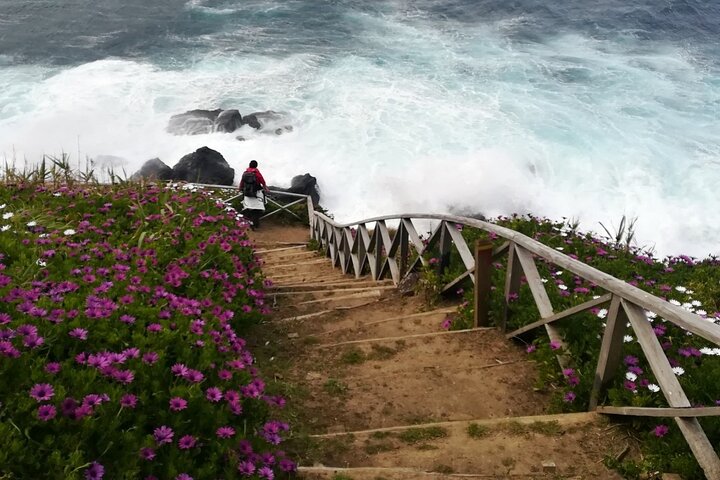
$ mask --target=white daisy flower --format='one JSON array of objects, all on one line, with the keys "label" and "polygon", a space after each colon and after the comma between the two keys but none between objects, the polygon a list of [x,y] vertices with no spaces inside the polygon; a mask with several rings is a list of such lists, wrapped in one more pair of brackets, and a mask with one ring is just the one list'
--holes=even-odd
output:
[{"label": "white daisy flower", "polygon": [[657,316],[657,314],[653,312],[649,311],[646,311],[645,314],[648,318],[653,319],[655,319]]},{"label": "white daisy flower", "polygon": [[10,212],[8,212],[2,215],[2,219],[4,219],[6,220],[14,216],[14,213]]},{"label": "white daisy flower", "polygon": [[625,376],[627,380],[634,382],[636,379],[637,381],[637,376],[635,373],[631,372],[626,372]]},{"label": "white daisy flower", "polygon": [[704,317],[707,316],[707,311],[701,309],[694,312],[697,314]]},{"label": "white daisy flower", "polygon": [[688,290],[685,292],[689,295],[691,295],[695,293],[694,290]]},{"label": "white daisy flower", "polygon": [[562,284],[558,285],[558,287],[560,290],[566,290],[569,288],[566,285]]},{"label": "white daisy flower", "polygon": [[69,236],[73,235],[77,232],[75,230],[71,229],[66,229],[63,233],[64,235]]},{"label": "white daisy flower", "polygon": [[647,387],[649,390],[656,393],[660,391],[660,387],[658,385],[654,384],[649,384]]},{"label": "white daisy flower", "polygon": [[599,295],[595,295],[591,298],[596,299],[600,298],[600,297]]},{"label": "white daisy flower", "polygon": [[6,206],[6,204],[2,204],[1,206],[0,204],[0,209],[4,209]]},{"label": "white daisy flower", "polygon": [[565,272],[561,271],[557,271],[553,274],[557,276],[564,274],[563,273]]},{"label": "white daisy flower", "polygon": [[682,286],[676,286],[675,289],[679,292],[683,293],[687,291],[686,287]]},{"label": "white daisy flower", "polygon": [[5,225],[1,227],[0,226],[0,231],[4,231],[3,232],[8,230],[12,227],[9,225]]},{"label": "white daisy flower", "polygon": [[670,299],[669,301],[668,299],[669,303],[670,303],[677,306],[680,306],[681,304],[680,302],[674,299]]},{"label": "white daisy flower", "polygon": [[629,335],[625,335],[623,339],[624,343],[628,343],[633,341],[634,339],[635,338]]},{"label": "white daisy flower", "polygon": [[561,251],[565,250],[564,249],[563,247],[556,247],[556,250]]},{"label": "white daisy flower", "polygon": [[702,306],[702,302],[701,302],[697,300],[693,300],[689,303],[694,306]]},{"label": "white daisy flower", "polygon": [[47,265],[45,261],[38,259],[36,263],[38,263],[36,264],[42,267],[45,267]]},{"label": "white daisy flower", "polygon": [[703,355],[714,355],[714,349],[713,349],[709,347],[704,347],[699,350]]},{"label": "white daisy flower", "polygon": [[598,311],[597,316],[599,318],[606,318],[607,314],[608,314],[608,310],[603,308]]},{"label": "white daisy flower", "polygon": [[58,197],[62,196],[61,195],[61,193],[57,192],[53,194],[53,196]]},{"label": "white daisy flower", "polygon": [[672,371],[678,376],[684,375],[685,371],[682,367],[677,366],[679,367],[674,367],[673,366]]},{"label": "white daisy flower", "polygon": [[29,227],[33,227],[37,225],[37,222],[35,221],[31,221],[26,224]]},{"label": "white daisy flower", "polygon": [[547,283],[548,281],[549,280],[545,278],[541,278],[542,283]]},{"label": "white daisy flower", "polygon": [[720,356],[720,348],[716,348],[718,347],[712,349],[713,351],[712,355],[716,356]]}]

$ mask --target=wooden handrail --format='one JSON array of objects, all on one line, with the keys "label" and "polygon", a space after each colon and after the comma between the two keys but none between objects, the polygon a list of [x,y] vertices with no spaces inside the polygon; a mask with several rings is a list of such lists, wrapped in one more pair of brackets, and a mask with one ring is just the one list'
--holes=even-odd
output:
[{"label": "wooden handrail", "polygon": [[[520,277],[523,272],[540,314],[540,319],[507,335],[514,336],[541,326],[545,328],[550,339],[563,345],[563,340],[554,322],[611,301],[611,312],[602,342],[589,408],[595,411],[600,392],[616,372],[620,364],[625,321],[629,319],[650,365],[671,408],[654,411],[617,407],[600,408],[599,412],[608,414],[651,415],[660,413],[673,416],[708,479],[720,480],[720,460],[697,420],[689,417],[719,415],[720,409],[684,410],[689,405],[686,395],[670,369],[668,361],[650,327],[644,311],[653,312],[680,327],[720,346],[720,326],[627,283],[513,230],[481,220],[452,215],[414,213],[378,216],[351,223],[342,224],[319,212],[313,212],[315,218],[311,225],[311,238],[319,242],[334,265],[360,278],[368,268],[373,280],[381,280],[388,272],[396,284],[427,261],[422,256],[437,244],[440,251],[438,262],[440,271],[447,266],[451,246],[454,245],[466,270],[444,286],[445,291],[470,278],[474,284],[481,273],[476,271],[475,259],[463,236],[456,230],[458,225],[480,229],[507,240],[501,249],[509,255],[505,291],[506,317],[511,295],[519,293]],[[606,291],[604,295],[559,312],[555,312],[537,270],[534,256],[560,267]],[[440,223],[424,243],[418,236],[412,220],[432,220]],[[404,266],[410,247],[419,255],[406,271]],[[390,234],[387,221],[398,222],[394,238]],[[559,363],[564,366],[569,359],[566,355],[558,355]],[[368,224],[376,224],[371,236],[368,230]],[[505,329],[505,321],[500,319],[500,327]]]}]

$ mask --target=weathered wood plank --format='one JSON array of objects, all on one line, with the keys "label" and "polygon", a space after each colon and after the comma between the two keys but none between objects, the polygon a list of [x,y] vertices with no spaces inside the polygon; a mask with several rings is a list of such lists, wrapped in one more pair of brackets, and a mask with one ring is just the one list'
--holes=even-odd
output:
[{"label": "weathered wood plank", "polygon": [[460,231],[458,231],[454,224],[446,223],[447,230],[466,268],[469,270],[475,268],[475,259]]},{"label": "weathered wood plank", "polygon": [[[382,244],[384,246],[386,254],[385,259],[380,270],[380,277],[382,277],[389,267],[391,277],[396,284],[399,282],[399,272],[397,264],[394,258],[390,254],[393,244],[386,224],[383,220],[376,224],[376,228],[378,228],[381,234]],[[379,248],[378,252],[380,252]]]},{"label": "weathered wood plank", "polygon": [[607,318],[605,330],[602,341],[592,389],[589,404],[589,410],[593,410],[596,408],[601,390],[614,375],[618,368],[622,357],[623,340],[626,329],[627,317],[624,311],[621,307],[620,297],[613,295]]},{"label": "weathered wood plank", "polygon": [[419,236],[410,218],[402,218],[402,222],[408,235],[410,241],[415,249],[419,259],[424,266],[425,260],[422,256],[425,246]]},{"label": "weathered wood plank", "polygon": [[636,416],[655,417],[686,417],[690,418],[699,417],[720,416],[720,406],[706,407],[665,408],[631,407],[599,406],[595,411],[598,413],[610,415]]},{"label": "weathered wood plank", "polygon": [[516,245],[515,249],[519,260],[538,309],[542,318],[546,318],[553,315],[553,308],[543,284],[535,263],[530,252],[521,247]]},{"label": "weathered wood plank", "polygon": [[501,325],[501,331],[505,332],[509,311],[510,296],[518,295],[520,287],[520,278],[523,271],[516,253],[514,243],[511,242],[508,251],[508,255],[506,275],[504,293],[505,305]]},{"label": "weathered wood plank", "polygon": [[606,303],[610,301],[612,296],[610,293],[597,298],[583,303],[576,306],[555,314],[551,316],[537,321],[520,328],[506,335],[508,339],[512,338],[546,324],[551,323]]},{"label": "weathered wood plank", "polygon": [[474,327],[486,326],[490,325],[489,315],[490,305],[490,296],[492,284],[492,252],[493,246],[491,242],[487,241],[478,241],[475,246],[474,265],[475,270],[474,275],[474,281],[475,285],[474,292]]},{"label": "weathered wood plank", "polygon": [[[623,299],[622,305],[638,338],[638,340],[645,355],[666,399],[671,407],[687,407],[691,405],[672,369],[670,364],[642,308]],[[689,419],[676,417],[675,420],[708,479],[720,479],[720,461],[713,447],[696,418]]]}]

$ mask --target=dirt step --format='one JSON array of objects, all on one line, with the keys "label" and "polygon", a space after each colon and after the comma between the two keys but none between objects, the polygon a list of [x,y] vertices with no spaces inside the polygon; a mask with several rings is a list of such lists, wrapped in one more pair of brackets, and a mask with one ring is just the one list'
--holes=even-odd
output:
[{"label": "dirt step", "polygon": [[[338,424],[354,429],[383,427],[435,420],[455,420],[539,414],[544,412],[548,394],[532,390],[537,374],[535,365],[521,349],[509,343],[498,341],[502,335],[493,329],[487,330],[341,345],[331,347],[312,345],[305,347],[303,355],[297,359],[292,372],[293,382],[303,385],[309,394],[304,406],[312,431],[320,433]],[[302,338],[297,343],[307,343]]]},{"label": "dirt step", "polygon": [[326,259],[322,258],[314,258],[311,260],[305,260],[294,262],[278,264],[264,265],[262,270],[268,275],[272,272],[283,270],[286,271],[289,269],[298,269],[307,266],[319,264],[327,264]]},{"label": "dirt step", "polygon": [[259,255],[266,256],[270,254],[275,254],[281,252],[287,252],[298,251],[302,252],[306,248],[305,245],[296,245],[292,246],[289,246],[263,249],[259,249],[254,252]]},{"label": "dirt step", "polygon": [[279,292],[298,291],[321,290],[344,289],[355,289],[363,287],[373,287],[390,286],[394,283],[390,280],[377,281],[369,280],[356,280],[354,281],[328,282],[304,282],[293,284],[288,284],[284,282],[282,284],[274,285],[271,289]]},{"label": "dirt step", "polygon": [[442,321],[450,314],[455,312],[457,308],[453,307],[396,316],[369,315],[353,319],[344,318],[335,322],[326,322],[319,326],[318,331],[309,332],[308,335],[316,336],[322,342],[326,342],[329,337],[335,342],[339,342],[355,340],[362,340],[380,337],[394,337],[418,333],[440,331]]},{"label": "dirt step", "polygon": [[318,255],[317,252],[305,250],[298,251],[297,250],[289,252],[280,252],[277,254],[259,254],[263,260],[265,265],[270,265],[278,263],[287,263],[295,261],[302,261],[303,259],[316,258],[323,258]]},{"label": "dirt step", "polygon": [[554,480],[583,480],[585,477],[574,475],[569,476],[557,475],[549,476],[545,474],[537,475],[523,475],[505,474],[501,475],[485,474],[458,474],[434,472],[428,472],[412,468],[384,467],[367,467],[347,468],[319,467],[299,467],[298,472],[298,478],[304,480],[336,480],[340,478],[354,480],[405,480],[426,479],[431,480],[486,479],[501,480],[505,479],[522,480],[546,480],[550,478]]},{"label": "dirt step", "polygon": [[[401,475],[431,472],[452,478],[463,475],[480,478],[576,478],[621,479],[619,475],[605,469],[602,462],[606,453],[620,450],[635,443],[618,430],[608,425],[607,420],[594,413],[580,413],[493,419],[470,419],[465,421],[443,422],[331,434],[318,437],[323,455],[317,462],[323,465],[353,469],[343,473],[354,479],[389,477],[385,474],[400,475],[393,478],[413,478]],[[326,473],[323,468],[303,468],[303,474],[313,475]],[[321,476],[304,478],[327,478]]]}]

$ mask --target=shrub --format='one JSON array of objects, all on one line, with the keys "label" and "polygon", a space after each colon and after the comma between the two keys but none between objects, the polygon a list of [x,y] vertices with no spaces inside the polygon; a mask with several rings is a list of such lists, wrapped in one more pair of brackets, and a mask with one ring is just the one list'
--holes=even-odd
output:
[{"label": "shrub", "polygon": [[255,475],[266,479],[296,466],[277,447],[290,426],[272,419],[273,410],[284,405],[285,399],[265,394],[265,384],[240,332],[269,312],[264,302],[262,278],[242,220],[204,191],[124,184],[112,186],[51,186],[41,183],[22,183],[0,189],[0,454],[0,478],[112,479],[227,479]]}]

